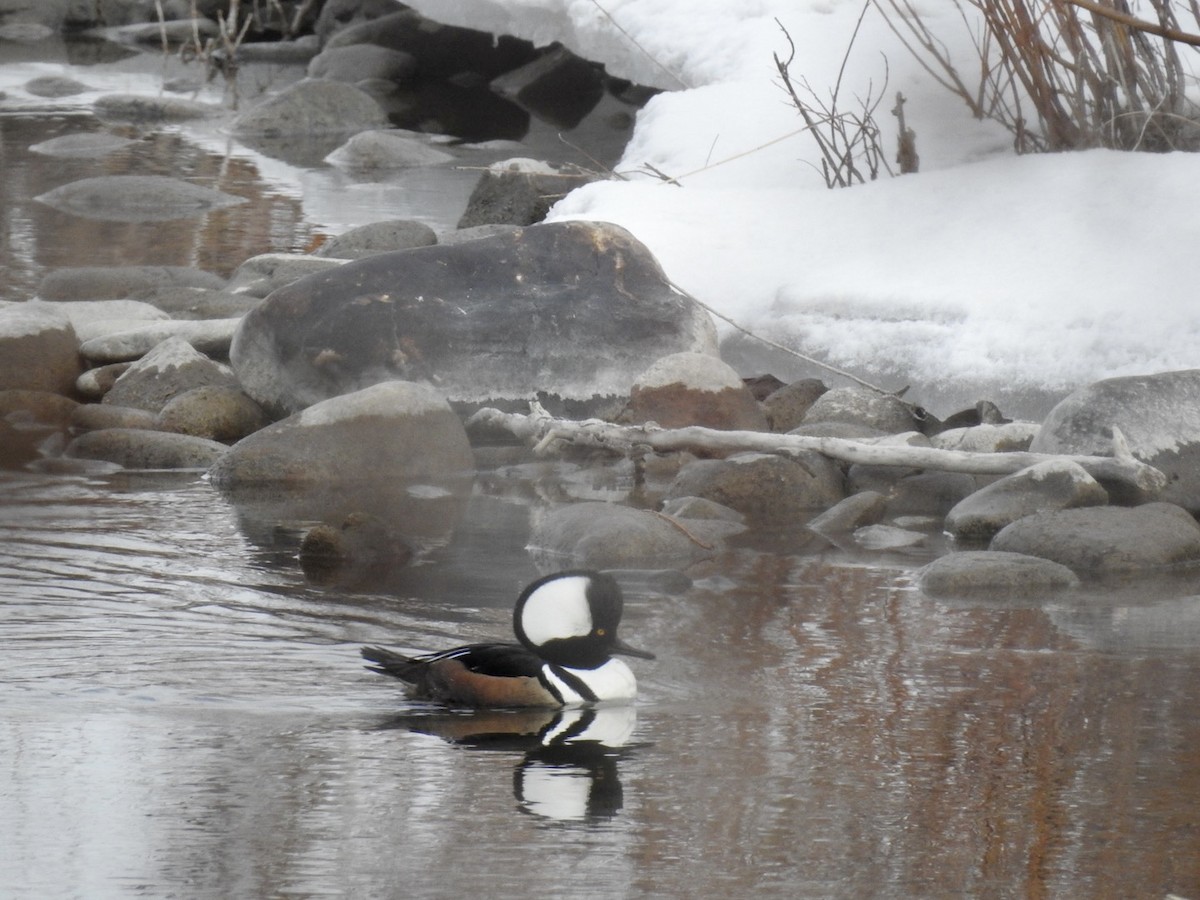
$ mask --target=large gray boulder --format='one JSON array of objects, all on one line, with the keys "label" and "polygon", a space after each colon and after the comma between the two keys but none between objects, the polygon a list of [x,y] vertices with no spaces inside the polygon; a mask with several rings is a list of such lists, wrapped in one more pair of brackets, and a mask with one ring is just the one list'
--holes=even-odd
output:
[{"label": "large gray boulder", "polygon": [[210,472],[212,483],[223,490],[266,484],[326,486],[333,483],[374,481],[385,483],[424,478],[455,477],[474,470],[474,461],[463,425],[446,402],[431,386],[394,380],[324,401],[238,441]]},{"label": "large gray boulder", "polygon": [[715,352],[715,331],[707,314],[694,300],[673,288],[650,252],[625,230],[606,223],[570,222],[539,226],[451,246],[438,245],[372,256],[302,279],[276,291],[244,318],[231,346],[231,361],[246,392],[272,412],[289,413],[324,399],[390,379],[429,381],[450,401],[476,402],[530,399],[544,394],[585,404],[626,395],[648,361],[679,351]]},{"label": "large gray boulder", "polygon": [[[1052,409],[1030,447],[1033,452],[1099,455],[1112,455],[1114,426],[1120,430],[1134,456],[1164,472],[1169,482],[1160,498],[1200,513],[1200,369],[1102,380],[1074,392]],[[1119,485],[1105,485],[1118,503],[1124,500]]]},{"label": "large gray boulder", "polygon": [[837,465],[820,454],[805,451],[793,458],[763,453],[741,453],[719,460],[699,460],[688,464],[681,470],[667,490],[666,499],[690,496],[701,497],[734,509],[756,525],[800,525],[805,523],[815,511],[827,509],[844,499],[843,476]]},{"label": "large gray boulder", "polygon": [[104,396],[102,403],[141,409],[158,414],[169,401],[182,394],[202,386],[236,386],[236,381],[230,370],[205,356],[181,338],[174,337],[160,343],[123,373]]},{"label": "large gray boulder", "polygon": [[366,129],[386,127],[388,123],[386,113],[371,96],[353,85],[338,81],[310,78],[295,84],[249,108],[237,116],[232,125],[233,133],[240,138],[259,136],[266,137],[323,134],[347,134]]},{"label": "large gray boulder", "polygon": [[588,502],[558,507],[538,517],[531,531],[529,547],[536,557],[550,567],[629,568],[656,569],[686,565],[712,553],[712,544],[691,539],[685,529],[666,516],[643,510],[602,502]]},{"label": "large gray boulder", "polygon": [[940,557],[919,572],[918,584],[924,593],[934,597],[1002,599],[1032,599],[1071,589],[1079,585],[1079,579],[1069,568],[1050,560],[1018,553],[994,551],[964,551]]},{"label": "large gray boulder", "polygon": [[0,389],[17,389],[40,390],[63,394],[73,393],[75,380],[82,370],[77,336],[68,317],[48,304],[15,303],[0,308]]}]

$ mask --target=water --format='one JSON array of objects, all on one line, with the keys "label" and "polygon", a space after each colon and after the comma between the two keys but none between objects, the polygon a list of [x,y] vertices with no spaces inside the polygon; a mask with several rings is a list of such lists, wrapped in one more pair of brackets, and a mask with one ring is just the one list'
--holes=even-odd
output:
[{"label": "water", "polygon": [[[357,648],[366,642],[419,650],[508,636],[513,598],[538,571],[525,547],[532,518],[556,502],[628,498],[628,471],[550,463],[510,464],[493,450],[427,542],[420,564],[355,587],[320,587],[304,580],[296,555],[300,535],[321,513],[308,495],[232,503],[192,473],[113,473],[102,470],[0,472],[0,888],[2,898],[231,897],[1143,897],[1200,896],[1200,606],[1194,575],[1093,587],[1040,603],[971,604],[934,601],[914,589],[915,572],[929,554],[856,556],[792,533],[740,546],[689,570],[687,583],[624,572],[628,598],[624,637],[659,654],[656,662],[632,661],[642,689],[632,717],[607,714],[589,725],[625,737],[600,746],[545,747],[528,735],[582,724],[544,714],[451,714],[403,700],[395,683],[363,670]],[[253,202],[159,234],[69,220],[28,198],[98,165],[51,162],[24,151],[30,143],[97,123],[80,110],[0,110],[4,203],[3,290],[22,297],[46,270],[67,263],[184,261],[222,272],[256,251],[299,248],[334,221],[368,215],[351,192],[319,188],[338,175],[215,150],[203,135],[154,131],[103,164],[113,175],[159,162],[167,173],[209,174]]]}]

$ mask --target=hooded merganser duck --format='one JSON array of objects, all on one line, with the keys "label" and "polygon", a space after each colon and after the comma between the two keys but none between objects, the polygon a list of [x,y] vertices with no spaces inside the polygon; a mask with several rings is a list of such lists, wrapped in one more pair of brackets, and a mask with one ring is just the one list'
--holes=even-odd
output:
[{"label": "hooded merganser duck", "polygon": [[367,668],[406,681],[411,697],[467,707],[559,707],[634,699],[637,681],[628,666],[612,654],[622,654],[653,660],[653,654],[630,647],[619,640],[616,632],[623,611],[623,598],[617,582],[611,575],[589,570],[569,570],[546,576],[527,586],[518,599],[512,620],[518,643],[486,643],[463,646],[438,653],[409,657],[378,647],[363,647],[362,656],[374,665]]}]

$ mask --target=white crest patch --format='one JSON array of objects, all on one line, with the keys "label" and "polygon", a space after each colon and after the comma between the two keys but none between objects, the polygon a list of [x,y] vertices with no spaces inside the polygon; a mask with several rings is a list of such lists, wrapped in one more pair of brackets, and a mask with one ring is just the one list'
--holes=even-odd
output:
[{"label": "white crest patch", "polygon": [[593,622],[586,594],[589,579],[582,575],[554,579],[537,588],[526,600],[521,615],[521,624],[527,638],[535,645],[541,645],[553,639],[587,636],[592,631]]}]

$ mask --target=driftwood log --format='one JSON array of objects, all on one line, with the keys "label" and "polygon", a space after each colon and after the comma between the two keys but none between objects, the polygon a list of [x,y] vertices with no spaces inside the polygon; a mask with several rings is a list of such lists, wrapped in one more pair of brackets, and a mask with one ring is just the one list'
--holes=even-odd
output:
[{"label": "driftwood log", "polygon": [[544,453],[559,444],[607,450],[616,454],[632,456],[645,452],[698,451],[713,457],[748,451],[790,455],[809,450],[846,463],[931,469],[971,474],[1009,474],[1038,463],[1055,460],[1076,462],[1099,482],[1120,489],[1123,499],[1141,502],[1157,497],[1168,481],[1161,471],[1134,458],[1119,430],[1114,428],[1113,456],[1060,455],[1025,452],[971,452],[901,444],[747,431],[725,431],[696,426],[670,429],[656,425],[624,426],[593,419],[579,421],[552,417],[540,404],[532,402],[529,414],[508,413],[492,408],[479,409],[467,422],[468,427],[480,426],[504,431],[533,445],[535,452]]}]

